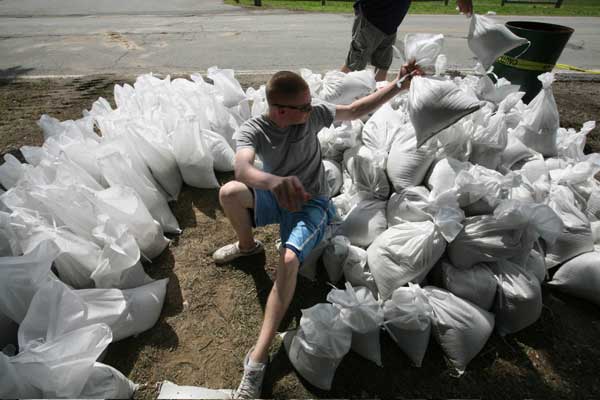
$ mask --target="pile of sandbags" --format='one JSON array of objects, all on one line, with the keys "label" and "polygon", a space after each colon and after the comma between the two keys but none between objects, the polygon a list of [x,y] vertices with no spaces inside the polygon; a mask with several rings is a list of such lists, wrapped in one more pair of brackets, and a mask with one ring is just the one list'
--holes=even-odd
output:
[{"label": "pile of sandbags", "polygon": [[[144,271],[143,262],[156,258],[170,244],[164,233],[180,234],[179,224],[167,202],[177,200],[183,183],[202,188],[219,187],[214,171],[232,171],[234,155],[234,133],[241,123],[265,110],[264,89],[243,91],[232,71],[213,67],[208,70],[209,85],[200,75],[193,75],[190,80],[141,75],[133,85],[116,85],[114,89],[115,110],[101,97],[78,120],[60,121],[44,114],[38,122],[45,139],[42,147],[24,146],[21,150],[25,163],[8,154],[0,168],[0,184],[5,188],[0,193],[0,343],[2,371],[0,397],[43,397],[130,398],[137,386],[115,370],[96,361],[109,343],[136,335],[151,328],[158,321],[166,295],[168,279],[154,281]],[[342,183],[341,170],[331,178]]]},{"label": "pile of sandbags", "polygon": [[[435,35],[406,35],[402,57],[420,59],[425,70],[437,74],[413,79],[410,92],[399,95],[364,121],[362,132],[348,134],[345,127],[334,125],[321,131],[325,159],[342,160],[342,185],[337,174],[330,193],[342,192],[332,199],[337,208],[337,234],[325,245],[321,259],[332,284],[350,284],[377,296],[384,312],[384,328],[417,367],[421,365],[431,334],[440,343],[450,363],[461,374],[485,344],[493,329],[500,335],[513,334],[535,323],[542,313],[542,286],[546,280],[554,288],[597,303],[600,290],[599,238],[600,228],[600,184],[594,176],[600,171],[600,154],[584,155],[585,136],[596,127],[594,121],[586,122],[580,131],[560,127],[558,111],[552,93],[553,74],[548,73],[538,76],[544,88],[529,104],[524,104],[519,87],[502,78],[494,82],[480,66],[477,75],[450,78],[439,67],[443,39]],[[505,51],[527,43],[487,17],[473,16],[467,42],[485,69]],[[378,340],[373,336],[368,358],[377,361]],[[341,354],[327,371],[331,376]],[[348,294],[343,304],[353,304]]]},{"label": "pile of sandbags", "polygon": [[[402,93],[364,120],[331,125],[319,132],[328,187],[337,211],[332,239],[320,244],[300,270],[313,278],[319,256],[332,283],[346,283],[345,290],[332,290],[325,303],[304,311],[298,331],[284,340],[293,365],[310,383],[329,390],[337,367],[350,349],[381,366],[379,334],[383,326],[416,366],[420,366],[432,334],[453,366],[460,374],[483,347],[494,329],[501,335],[516,333],[536,322],[542,312],[542,283],[552,275],[550,286],[599,304],[600,280],[600,184],[594,176],[600,171],[600,154],[583,154],[587,134],[596,127],[588,121],[579,132],[561,127],[552,91],[553,74],[540,75],[544,89],[528,104],[522,103],[523,92],[503,78],[494,83],[480,66],[474,74],[454,78],[445,74],[442,35],[407,35],[401,55],[406,60],[413,58],[431,75],[414,78],[409,93]],[[168,281],[153,281],[144,271],[142,262],[157,257],[169,244],[163,233],[181,232],[167,202],[176,200],[184,183],[201,188],[218,188],[215,172],[233,170],[235,131],[244,121],[267,111],[264,86],[244,92],[231,71],[212,67],[205,78],[193,74],[190,80],[140,76],[133,85],[115,85],[115,110],[101,98],[79,120],[62,122],[45,115],[39,121],[45,140],[42,147],[23,146],[24,164],[8,154],[0,168],[0,234],[0,324],[20,327],[12,342],[19,351],[1,355],[0,397],[129,397],[136,385],[96,359],[108,344],[151,328],[159,317]],[[315,102],[326,101],[344,105],[376,90],[372,71],[345,74],[333,71],[323,76],[302,70]],[[474,15],[467,42],[485,69],[503,52],[526,43],[489,18]]]}]

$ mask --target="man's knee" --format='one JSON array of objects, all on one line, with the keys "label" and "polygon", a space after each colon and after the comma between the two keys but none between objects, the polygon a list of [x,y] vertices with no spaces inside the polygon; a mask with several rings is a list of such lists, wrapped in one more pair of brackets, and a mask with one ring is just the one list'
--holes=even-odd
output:
[{"label": "man's knee", "polygon": [[297,254],[292,250],[286,247],[283,256],[283,266],[286,273],[294,274],[297,273],[300,263]]},{"label": "man's knee", "polygon": [[247,208],[250,206],[247,204],[249,201],[247,197],[251,195],[247,186],[241,182],[235,181],[230,181],[221,187],[219,191],[219,199],[220,203],[223,207],[230,206],[238,206]]}]

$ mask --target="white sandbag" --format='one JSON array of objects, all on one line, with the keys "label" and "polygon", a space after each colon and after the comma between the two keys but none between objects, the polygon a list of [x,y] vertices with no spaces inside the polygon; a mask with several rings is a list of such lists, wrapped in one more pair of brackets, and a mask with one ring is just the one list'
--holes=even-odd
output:
[{"label": "white sandbag", "polygon": [[208,146],[201,133],[199,122],[196,117],[185,117],[179,119],[175,130],[171,136],[171,141],[176,159],[184,181],[188,185],[200,188],[217,188],[219,185],[213,172],[214,160]]},{"label": "white sandbag", "polygon": [[432,141],[432,145],[438,148],[436,155],[437,160],[442,160],[445,158],[451,158],[463,162],[468,161],[472,150],[471,136],[475,130],[473,122],[467,119],[464,119],[438,133]]},{"label": "white sandbag", "polygon": [[313,73],[310,69],[305,68],[301,68],[299,71],[301,76],[305,80],[309,87],[312,97],[318,97],[318,93],[320,92],[322,85],[322,75],[317,73]]},{"label": "white sandbag", "polygon": [[441,234],[437,229],[433,222],[425,221],[423,222],[409,222],[393,226],[388,229],[376,238],[367,250],[368,258],[368,264],[377,284],[381,299],[387,299],[392,295],[393,291],[409,282],[421,282],[445,251],[446,242]]},{"label": "white sandbag", "polygon": [[53,340],[29,349],[11,358],[10,361],[19,376],[41,391],[41,398],[79,398],[81,393],[93,371],[95,362],[112,340],[111,328],[104,324],[94,324],[65,334],[57,337]]},{"label": "white sandbag", "polygon": [[477,57],[485,69],[489,68],[498,57],[517,47],[525,44],[529,44],[528,40],[520,37],[511,32],[508,28],[501,24],[497,23],[490,17],[481,15],[473,14],[472,16],[467,39],[469,48]]},{"label": "white sandbag", "polygon": [[339,235],[333,237],[323,252],[323,264],[328,275],[330,282],[336,283],[343,277],[343,267],[351,245],[350,240],[344,236]]},{"label": "white sandbag", "polygon": [[134,238],[129,232],[127,228],[124,224],[118,224],[105,215],[101,215],[98,219],[99,225],[93,229],[92,233],[94,237],[102,246],[102,252],[100,258],[100,263],[90,276],[97,288],[118,288],[123,289],[134,288],[153,281],[145,272],[140,261],[140,250]]},{"label": "white sandbag", "polygon": [[102,249],[95,243],[74,234],[68,229],[50,226],[43,220],[26,212],[27,210],[20,209],[11,215],[12,225],[25,255],[31,252],[42,242],[51,241],[58,250],[58,255],[54,260],[54,265],[59,278],[64,282],[76,288],[87,288],[95,286],[91,276],[102,261]]},{"label": "white sandbag", "polygon": [[11,362],[11,358],[0,351],[0,371],[2,372],[0,375],[0,398],[7,399],[18,399],[16,398],[28,399],[41,398],[42,396],[41,391],[29,383],[25,378],[20,375],[15,367]]},{"label": "white sandbag", "polygon": [[557,156],[561,158],[570,159],[578,162],[584,158],[584,149],[586,142],[587,136],[596,126],[596,121],[586,121],[583,125],[580,131],[578,132],[571,128],[567,129],[563,128],[559,128],[557,132]]},{"label": "white sandbag", "polygon": [[505,119],[505,114],[499,111],[490,117],[486,126],[478,126],[472,137],[472,152],[469,160],[474,164],[480,165],[490,169],[496,169],[500,164],[502,160],[502,155],[508,143],[508,128]]},{"label": "white sandbag", "polygon": [[400,192],[397,196],[393,196],[388,203],[387,211],[388,221],[388,227],[406,222],[415,222],[432,221],[445,239],[450,243],[463,228],[461,222],[464,218],[464,213],[460,210],[455,190],[446,191],[436,198],[432,197],[427,189],[423,187],[411,187]]},{"label": "white sandbag", "polygon": [[520,161],[529,159],[538,155],[538,153],[524,145],[515,135],[513,130],[509,129],[507,132],[507,142],[506,147],[501,154],[500,164],[505,170],[509,170],[514,165]]},{"label": "white sandbag", "polygon": [[93,125],[93,119],[90,117],[85,117],[78,120],[70,120],[60,121],[45,114],[40,117],[37,123],[43,131],[44,139],[46,140],[52,138],[56,139],[63,135],[75,139],[91,139],[97,142],[100,142],[100,137],[94,132]]},{"label": "white sandbag", "polygon": [[363,129],[361,138],[364,145],[376,152],[381,152],[388,153],[393,143],[397,140],[403,141],[414,135],[414,131],[410,125],[407,125],[408,119],[405,113],[394,110],[389,103],[385,103],[373,114],[365,124]]},{"label": "white sandbag", "polygon": [[266,113],[268,110],[268,104],[266,98],[266,86],[261,84],[258,90],[257,90],[252,87],[248,87],[246,91],[246,97],[252,101],[251,109],[251,113],[252,117],[256,117]]},{"label": "white sandbag", "polygon": [[562,223],[552,209],[547,206],[539,204],[523,203],[512,201],[505,201],[496,208],[493,215],[486,215],[466,218],[464,222],[464,228],[453,242],[449,244],[447,253],[450,261],[457,268],[467,269],[480,262],[494,262],[500,259],[511,259],[521,265],[527,259],[535,241],[540,237],[545,238],[550,242],[554,242],[562,230]]},{"label": "white sandbag", "polygon": [[460,375],[464,372],[468,364],[483,348],[494,328],[494,315],[469,302],[460,298],[445,290],[430,286],[423,289],[433,310],[432,325],[432,332],[450,362]]},{"label": "white sandbag", "polygon": [[363,97],[374,91],[376,86],[374,73],[370,70],[354,71],[347,74],[339,71],[334,70],[326,73],[322,81],[322,85],[318,97],[327,102],[339,105],[345,105],[350,104],[355,100]]},{"label": "white sandbag", "polygon": [[5,189],[9,189],[15,186],[21,178],[25,172],[26,167],[27,169],[32,167],[26,164],[22,164],[18,159],[11,154],[4,154],[4,163],[0,165],[0,183]]},{"label": "white sandbag", "polygon": [[139,334],[151,328],[159,318],[164,301],[168,279],[163,279],[132,289],[123,290],[113,289],[95,289],[75,290],[71,289],[61,282],[57,281],[48,282],[40,288],[33,298],[28,312],[19,329],[18,337],[20,350],[34,346],[38,343],[50,341],[63,334],[80,328],[99,323],[104,323],[111,327],[114,342]]},{"label": "white sandbag", "polygon": [[436,62],[443,48],[444,42],[444,36],[441,34],[419,33],[405,34],[403,45],[403,60],[405,63],[415,59],[418,66],[427,71],[431,71],[435,69]]},{"label": "white sandbag", "polygon": [[351,327],[353,333],[352,344],[351,348],[361,356],[373,362],[378,366],[382,366],[381,359],[380,340],[380,328],[383,323],[384,315],[380,305],[368,288],[364,287],[353,288],[351,284],[347,282],[344,290],[332,289],[327,296],[327,300],[340,309],[340,317],[342,321]]},{"label": "white sandbag", "polygon": [[159,192],[161,196],[167,199],[169,195],[158,182],[153,175],[149,165],[144,158],[142,154],[142,147],[135,142],[129,133],[130,129],[130,121],[125,119],[113,120],[108,120],[102,119],[101,129],[105,138],[96,153],[96,160],[103,176],[106,182],[110,184],[105,172],[100,163],[100,160],[109,155],[116,153],[120,154],[127,162],[128,167],[135,174],[144,178],[144,182],[155,190]]},{"label": "white sandbag", "polygon": [[540,317],[542,310],[542,295],[540,281],[530,272],[516,264],[503,260],[498,260],[497,263],[490,265],[497,278],[498,284],[498,291],[494,307],[494,312],[496,319],[496,329],[501,336],[517,332],[536,322]]},{"label": "white sandbag", "polygon": [[427,185],[431,191],[431,196],[435,198],[443,193],[453,189],[454,187],[456,178],[460,171],[467,171],[472,167],[472,163],[458,161],[452,158],[444,158],[437,162],[432,169],[427,180]]},{"label": "white sandbag", "polygon": [[[455,184],[455,189],[459,193],[458,200],[467,215],[474,215],[491,214],[498,204],[504,200],[512,198],[513,190],[519,189],[524,183],[522,177],[518,173],[510,172],[504,175],[494,170],[478,165],[475,165],[467,171],[460,171],[456,177]],[[531,199],[531,194],[525,198]]]},{"label": "white sandbag", "polygon": [[163,230],[159,223],[155,221],[140,197],[133,189],[126,186],[119,185],[115,185],[105,190],[97,192],[94,195],[98,201],[97,204],[102,213],[109,215],[112,219],[119,221],[126,225],[129,231],[134,237],[143,255],[148,259],[152,259],[159,255],[169,244],[169,240],[164,237]]},{"label": "white sandbag", "polygon": [[540,157],[536,157],[536,158],[526,162],[520,167],[520,172],[529,182],[534,183],[543,177],[549,181],[550,177],[548,167],[545,161]]},{"label": "white sandbag", "polygon": [[387,229],[386,208],[386,202],[380,200],[367,198],[361,201],[355,206],[351,210],[336,230],[336,234],[346,236],[353,245],[366,248],[382,233]]},{"label": "white sandbag", "polygon": [[341,167],[337,162],[331,160],[323,159],[323,167],[324,167],[327,185],[329,189],[329,196],[332,197],[336,196],[340,191],[343,184],[343,178],[342,174]]},{"label": "white sandbag", "polygon": [[202,129],[202,134],[207,143],[214,161],[214,168],[216,171],[229,172],[234,170],[234,164],[235,152],[224,137],[214,132],[207,129]]},{"label": "white sandbag", "polygon": [[29,252],[22,256],[10,257],[0,257],[0,312],[8,317],[17,323],[21,323],[26,314],[32,299],[36,292],[42,285],[48,281],[56,278],[50,271],[51,266],[58,253],[58,249],[49,241],[44,241]]},{"label": "white sandbag", "polygon": [[350,245],[348,249],[348,254],[343,264],[343,272],[345,280],[354,286],[363,286],[370,289],[374,296],[377,296],[378,291],[377,290],[376,284],[367,264],[367,252],[362,248]]},{"label": "white sandbag", "polygon": [[404,140],[399,138],[392,144],[387,160],[386,170],[389,179],[397,193],[406,188],[421,185],[429,169],[435,159],[435,154],[431,149],[424,147],[416,148],[416,136],[414,136],[414,130],[411,128],[413,135]]},{"label": "white sandbag", "polygon": [[560,291],[573,295],[573,296],[587,300],[597,305],[600,305],[600,252],[596,251],[582,254],[564,263],[554,275],[552,280],[547,283]]},{"label": "white sandbag", "polygon": [[178,198],[182,185],[182,178],[175,157],[168,141],[167,137],[150,124],[142,124],[139,122],[136,124],[131,124],[127,137],[137,148],[140,154],[150,169],[153,176],[160,185],[169,196],[169,199],[175,200]]},{"label": "white sandbag", "polygon": [[232,107],[239,104],[243,100],[247,98],[241,86],[234,76],[234,70],[230,69],[220,69],[214,66],[207,69],[207,77],[211,79],[217,91],[217,99],[227,107]]},{"label": "white sandbag", "polygon": [[386,154],[378,151],[373,151],[365,146],[361,146],[347,150],[344,154],[344,164],[358,191],[364,191],[373,194],[377,199],[386,200],[389,196],[390,189],[388,178],[385,171],[386,161]]},{"label": "white sandbag", "polygon": [[385,323],[384,324],[385,328],[396,343],[417,367],[421,367],[429,343],[431,330],[431,319],[433,311],[424,293],[415,285],[409,284],[409,287],[401,287],[395,290],[389,300],[385,302],[383,306]]},{"label": "white sandbag", "polygon": [[553,94],[551,86],[555,79],[552,73],[548,72],[537,76],[542,83],[543,88],[529,104],[523,114],[522,120],[515,130],[517,137],[527,146],[547,157],[551,157],[557,155],[557,132],[559,128],[560,119],[556,103]]},{"label": "white sandbag", "polygon": [[[0,210],[0,257],[17,256],[22,254],[21,248],[19,244],[18,239],[10,224],[11,220],[9,213]],[[1,199],[0,204],[1,206]]]},{"label": "white sandbag", "polygon": [[352,338],[352,330],[341,318],[339,309],[332,304],[318,304],[310,308],[302,310],[302,317],[300,321],[300,327],[291,341],[283,339],[289,359],[296,370],[313,385],[324,390],[330,390],[335,372],[344,355],[350,350]]},{"label": "white sandbag", "polygon": [[232,389],[213,389],[195,386],[183,386],[177,385],[165,379],[160,385],[160,392],[158,395],[157,399],[203,399],[231,399],[235,391]]},{"label": "white sandbag", "polygon": [[86,399],[131,399],[137,389],[138,385],[134,383],[126,377],[118,370],[108,365],[97,362],[95,361],[92,372],[81,392],[80,397]]},{"label": "white sandbag", "polygon": [[128,186],[134,189],[140,197],[148,209],[150,213],[161,225],[166,232],[172,232],[177,233],[181,232],[177,221],[171,211],[165,198],[146,180],[132,169],[125,158],[119,153],[112,153],[98,159],[99,164],[104,176],[111,186],[118,185]]},{"label": "white sandbag", "polygon": [[415,129],[417,138],[417,147],[419,147],[436,134],[469,114],[473,113],[481,107],[480,101],[460,90],[453,82],[431,78],[415,77],[412,81],[409,96],[409,111],[410,119]]},{"label": "white sandbag", "polygon": [[363,124],[361,120],[355,120],[351,121],[344,121],[338,126],[325,127],[318,133],[318,137],[321,147],[323,158],[341,162],[343,158],[343,153],[348,149],[356,146],[363,130]]},{"label": "white sandbag", "polygon": [[407,222],[418,222],[431,220],[432,216],[428,208],[430,203],[429,199],[430,193],[428,189],[422,186],[417,186],[405,189],[397,193],[392,194],[387,205],[387,215],[388,225],[389,227]]},{"label": "white sandbag", "polygon": [[590,222],[586,215],[576,205],[575,198],[572,191],[567,187],[560,185],[552,185],[547,203],[550,208],[558,215],[564,224],[564,228],[559,231],[559,235],[556,241],[552,244],[546,243],[546,262],[547,268],[552,268],[574,257],[594,250],[594,240],[592,235]]},{"label": "white sandbag", "polygon": [[462,269],[456,268],[448,263],[442,263],[442,273],[443,287],[457,296],[467,300],[485,310],[491,310],[496,295],[497,287],[497,281],[491,269],[485,264],[478,264],[469,269]]},{"label": "white sandbag", "polygon": [[505,82],[501,82],[500,80],[495,84],[488,75],[484,75],[479,80],[475,89],[476,92],[479,99],[491,102],[495,104],[499,104],[506,99],[508,95],[518,92],[520,87],[519,85],[512,85],[503,78]]},{"label": "white sandbag", "polygon": [[527,260],[525,264],[525,269],[536,277],[540,283],[543,283],[547,276],[547,269],[544,254],[543,256],[542,252],[535,249],[532,249]]}]

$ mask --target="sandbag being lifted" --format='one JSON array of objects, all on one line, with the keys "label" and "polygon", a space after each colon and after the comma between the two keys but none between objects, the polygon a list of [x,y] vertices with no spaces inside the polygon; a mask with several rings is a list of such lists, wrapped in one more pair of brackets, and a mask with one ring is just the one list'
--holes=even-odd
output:
[{"label": "sandbag being lifted", "polygon": [[468,45],[471,50],[477,57],[485,69],[489,68],[498,57],[515,48],[524,44],[528,44],[529,41],[516,35],[503,25],[495,22],[491,18],[481,15],[473,14],[469,29],[468,38]]}]

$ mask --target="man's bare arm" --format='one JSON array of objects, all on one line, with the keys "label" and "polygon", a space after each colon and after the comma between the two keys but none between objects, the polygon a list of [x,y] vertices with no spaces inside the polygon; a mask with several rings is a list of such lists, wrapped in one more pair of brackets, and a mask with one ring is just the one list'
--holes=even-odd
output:
[{"label": "man's bare arm", "polygon": [[[409,88],[412,75],[420,75],[423,73],[413,61],[401,67],[397,77],[385,87],[369,95],[359,99],[348,105],[340,105],[336,106],[336,114],[335,121],[353,120],[361,117],[376,109],[390,100],[402,91]],[[398,82],[402,79],[401,87],[398,87]]]},{"label": "man's bare arm", "polygon": [[306,193],[302,184],[296,176],[280,177],[260,170],[253,165],[255,157],[255,151],[251,148],[242,148],[236,152],[234,168],[235,176],[236,180],[243,183],[252,188],[271,191],[275,196],[280,206],[291,211],[299,211],[304,203],[310,198],[310,194]]}]

